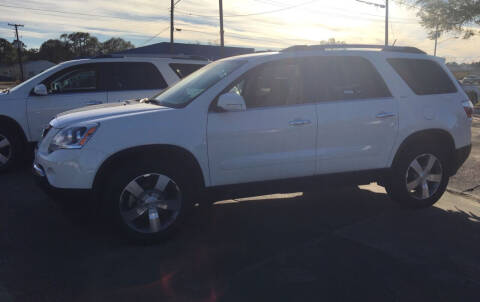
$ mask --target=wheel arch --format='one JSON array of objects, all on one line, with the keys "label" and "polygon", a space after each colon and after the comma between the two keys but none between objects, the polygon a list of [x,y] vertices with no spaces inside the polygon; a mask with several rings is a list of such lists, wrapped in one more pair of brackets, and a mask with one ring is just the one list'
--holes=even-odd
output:
[{"label": "wheel arch", "polygon": [[15,120],[12,118],[4,115],[0,115],[0,127],[5,125],[8,126],[12,127],[12,129],[16,131],[19,136],[21,143],[26,144],[27,142],[27,137],[25,132],[21,125]]},{"label": "wheel arch", "polygon": [[455,144],[454,139],[451,134],[447,131],[442,129],[427,129],[412,133],[403,140],[393,158],[391,165],[392,166],[397,162],[399,158],[406,149],[411,145],[416,143],[425,144],[437,144],[444,148],[447,153],[449,168],[448,166],[449,173],[452,173],[454,156],[455,152]]},{"label": "wheel arch", "polygon": [[201,188],[205,188],[205,181],[203,172],[199,163],[195,156],[185,148],[173,145],[154,144],[156,145],[146,145],[133,147],[122,150],[113,154],[102,163],[95,176],[92,187],[95,196],[99,197],[105,184],[109,174],[117,165],[125,160],[133,159],[138,160],[145,160],[155,158],[160,158],[165,157],[169,159],[169,162],[175,161],[184,167],[192,168],[191,172],[194,176],[195,184]]}]

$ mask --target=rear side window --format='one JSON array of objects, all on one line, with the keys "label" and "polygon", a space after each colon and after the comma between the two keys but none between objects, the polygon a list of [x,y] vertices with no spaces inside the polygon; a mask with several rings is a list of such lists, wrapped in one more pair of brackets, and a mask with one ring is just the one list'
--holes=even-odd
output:
[{"label": "rear side window", "polygon": [[114,63],[108,64],[111,71],[111,75],[108,87],[108,90],[112,91],[131,90],[142,90],[165,89],[168,85],[159,71],[153,64],[145,62],[120,62],[118,63]]},{"label": "rear side window", "polygon": [[199,64],[192,64],[176,63],[172,63],[168,65],[177,75],[180,79],[184,78],[185,77],[204,66],[205,65]]},{"label": "rear side window", "polygon": [[413,91],[418,95],[443,94],[457,92],[457,89],[447,74],[438,63],[431,60],[419,59],[412,59],[392,58],[387,60],[388,62]]},{"label": "rear side window", "polygon": [[379,98],[391,97],[391,94],[382,78],[371,62],[364,58],[351,56],[323,56],[306,58],[305,67],[307,71],[306,84],[306,94],[309,101],[326,101]]}]

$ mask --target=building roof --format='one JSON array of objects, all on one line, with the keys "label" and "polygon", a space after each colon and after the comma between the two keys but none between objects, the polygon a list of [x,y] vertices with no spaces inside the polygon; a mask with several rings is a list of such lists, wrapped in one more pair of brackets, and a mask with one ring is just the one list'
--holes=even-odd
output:
[{"label": "building roof", "polygon": [[173,43],[173,51],[170,52],[170,42],[163,42],[118,52],[114,54],[129,55],[155,55],[164,54],[185,55],[198,56],[213,60],[236,55],[252,53],[254,52],[254,48],[230,47],[223,47],[212,45],[189,44],[181,43]]}]

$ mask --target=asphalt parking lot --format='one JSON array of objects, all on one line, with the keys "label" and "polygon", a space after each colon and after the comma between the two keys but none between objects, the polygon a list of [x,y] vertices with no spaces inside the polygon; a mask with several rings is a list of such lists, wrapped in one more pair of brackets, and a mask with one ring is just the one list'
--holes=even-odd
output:
[{"label": "asphalt parking lot", "polygon": [[[165,243],[151,246],[136,246],[119,238],[105,223],[94,219],[87,201],[79,199],[55,202],[36,187],[27,164],[14,173],[0,175],[0,301],[173,301],[465,301],[479,301],[480,290],[480,203],[474,199],[447,192],[435,207],[416,211],[403,210],[389,200],[382,188],[374,185],[357,188],[339,188],[304,196],[300,193],[259,197],[225,201],[214,205],[211,210],[199,214],[189,226]],[[466,187],[475,183],[478,171],[478,144],[474,143],[474,153],[452,182]],[[477,143],[480,136],[474,129]]]},{"label": "asphalt parking lot", "polygon": [[8,197],[8,214],[2,209],[2,229],[9,239],[3,238],[0,262],[0,301],[148,301],[445,301],[478,301],[480,288],[480,203],[448,192],[435,207],[418,211],[403,210],[389,200],[380,187],[374,185],[358,188],[344,188],[308,196],[297,194],[268,196],[223,202],[215,205],[201,220],[193,223],[171,240],[155,246],[135,246],[119,238],[104,225],[90,219],[81,202],[64,206],[54,202],[35,187],[27,169],[13,174],[0,176],[3,204]]}]

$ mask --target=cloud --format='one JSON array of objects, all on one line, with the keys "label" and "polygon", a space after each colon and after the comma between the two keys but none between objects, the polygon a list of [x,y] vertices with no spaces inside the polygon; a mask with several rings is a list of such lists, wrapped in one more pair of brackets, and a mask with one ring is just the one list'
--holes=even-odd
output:
[{"label": "cloud", "polygon": [[[261,49],[270,48],[281,48],[296,44],[314,44],[332,37],[350,43],[362,43],[383,44],[384,34],[384,10],[350,0],[338,0],[334,2],[317,1],[284,11],[248,16],[235,16],[269,11],[292,6],[292,2],[284,0],[243,0],[241,1],[224,1],[225,40],[227,45],[256,47]],[[6,0],[0,4],[17,7],[0,7],[0,36],[12,39],[12,31],[5,24],[11,22],[26,24],[21,31],[22,37],[30,47],[39,47],[43,40],[58,37],[62,32],[88,31],[102,39],[107,39],[112,36],[124,38],[139,46],[155,35],[160,34],[148,43],[169,40],[169,1],[147,0],[26,0],[20,1]],[[183,30],[175,33],[175,40],[187,42],[219,43],[218,10],[218,0],[182,0],[176,8],[175,26]],[[392,2],[390,9],[390,42],[397,40],[396,44],[416,46],[432,52],[434,43],[427,38],[426,31],[419,25],[415,10],[400,6]],[[439,54],[448,56],[471,57],[476,56],[474,44],[478,44],[478,37],[469,41],[459,40],[446,41],[439,45]],[[298,5],[309,0],[298,0]]]}]

